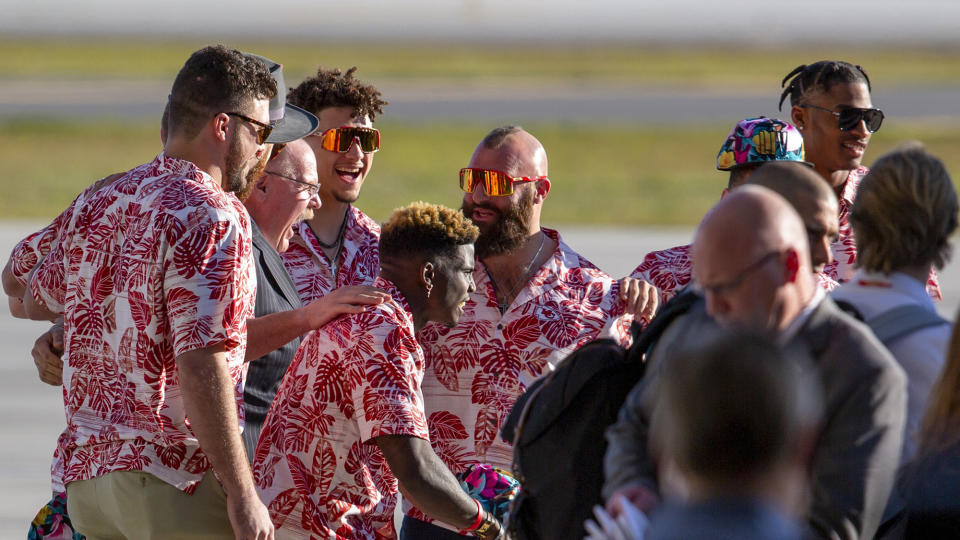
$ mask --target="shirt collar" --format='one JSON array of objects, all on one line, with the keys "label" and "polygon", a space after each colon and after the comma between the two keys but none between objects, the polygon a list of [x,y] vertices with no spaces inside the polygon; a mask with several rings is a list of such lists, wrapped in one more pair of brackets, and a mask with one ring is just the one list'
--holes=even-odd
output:
[{"label": "shirt collar", "polygon": [[826,297],[826,293],[823,288],[816,286],[814,289],[814,295],[804,308],[800,312],[779,335],[777,342],[782,345],[788,343],[808,321],[812,314],[824,299]]},{"label": "shirt collar", "polygon": [[936,310],[935,305],[926,290],[926,282],[917,279],[901,272],[893,272],[890,274],[885,274],[878,272],[870,272],[861,268],[857,270],[851,281],[859,286],[868,286],[871,284],[889,284],[889,287],[908,296],[914,300],[925,305],[929,305],[931,309]]},{"label": "shirt collar", "polygon": [[840,196],[841,202],[848,206],[852,206],[854,200],[861,180],[868,171],[866,167],[861,166],[854,170],[851,170],[845,182]]}]

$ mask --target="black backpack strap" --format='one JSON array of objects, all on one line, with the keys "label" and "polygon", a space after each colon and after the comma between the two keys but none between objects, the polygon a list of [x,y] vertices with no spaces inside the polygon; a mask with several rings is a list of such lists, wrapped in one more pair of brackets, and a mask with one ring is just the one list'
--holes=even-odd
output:
[{"label": "black backpack strap", "polygon": [[882,343],[888,344],[905,335],[925,328],[950,323],[937,314],[918,304],[905,304],[879,314],[865,321]]}]

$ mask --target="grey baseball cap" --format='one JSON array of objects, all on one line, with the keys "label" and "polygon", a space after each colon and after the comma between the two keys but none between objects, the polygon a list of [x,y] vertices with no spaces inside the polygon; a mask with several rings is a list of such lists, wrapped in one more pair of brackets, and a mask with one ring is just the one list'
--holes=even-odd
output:
[{"label": "grey baseball cap", "polygon": [[270,102],[269,106],[270,112],[270,120],[274,128],[265,142],[270,143],[287,143],[304,137],[312,133],[317,129],[319,122],[316,116],[305,110],[294,105],[286,104],[286,96],[287,88],[283,79],[282,65],[264,57],[250,53],[243,53],[249,57],[259,60],[267,67],[277,86],[277,94]]}]

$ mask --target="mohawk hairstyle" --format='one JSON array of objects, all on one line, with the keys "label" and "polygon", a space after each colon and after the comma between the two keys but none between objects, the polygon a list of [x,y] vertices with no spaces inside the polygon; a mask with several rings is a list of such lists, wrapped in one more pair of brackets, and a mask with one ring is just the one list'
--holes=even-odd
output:
[{"label": "mohawk hairstyle", "polygon": [[395,210],[387,222],[382,225],[379,243],[379,251],[382,258],[408,257],[412,254],[430,255],[452,253],[458,246],[475,243],[479,233],[478,228],[459,211],[443,206],[419,201]]},{"label": "mohawk hairstyle", "polygon": [[815,90],[821,90],[827,93],[834,85],[861,82],[866,84],[868,91],[872,90],[869,78],[861,66],[842,61],[828,61],[824,60],[807,65],[800,65],[789,73],[782,81],[781,86],[785,88],[780,97],[778,110],[782,110],[782,104],[789,94],[791,106],[800,105],[806,95]]},{"label": "mohawk hairstyle", "polygon": [[486,148],[494,150],[502,146],[504,142],[510,135],[523,131],[522,127],[518,125],[507,125],[492,129],[482,140],[482,145]]},{"label": "mohawk hairstyle", "polygon": [[324,108],[348,106],[353,108],[354,116],[367,115],[373,122],[378,114],[382,114],[382,108],[389,103],[382,99],[380,91],[371,85],[365,84],[353,77],[357,67],[353,66],[344,73],[337,69],[318,68],[317,75],[306,79],[295,88],[290,89],[287,98],[288,103],[301,107],[316,115]]}]

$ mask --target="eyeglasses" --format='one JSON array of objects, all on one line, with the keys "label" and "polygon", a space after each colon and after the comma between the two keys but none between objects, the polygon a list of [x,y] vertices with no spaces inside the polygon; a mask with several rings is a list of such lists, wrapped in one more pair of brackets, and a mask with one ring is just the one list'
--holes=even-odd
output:
[{"label": "eyeglasses", "polygon": [[856,128],[861,121],[865,121],[866,129],[872,133],[879,130],[885,117],[884,113],[880,110],[875,108],[845,108],[838,112],[828,109],[812,105],[798,105],[802,108],[809,108],[827,112],[837,117],[838,127],[841,131],[848,131]]},{"label": "eyeglasses", "polygon": [[478,184],[483,184],[485,192],[488,196],[509,196],[514,192],[513,184],[517,182],[530,182],[547,179],[547,176],[527,177],[512,177],[500,171],[490,169],[474,168],[462,168],[460,171],[460,186],[466,193],[472,193]]},{"label": "eyeglasses", "polygon": [[254,126],[255,131],[257,135],[257,140],[259,145],[263,145],[273,130],[273,126],[269,124],[266,124],[239,113],[233,112],[226,112],[227,116],[233,116],[245,121]]},{"label": "eyeglasses", "polygon": [[302,181],[273,171],[264,171],[264,174],[275,176],[301,185],[303,187],[298,191],[307,191],[311,197],[315,196],[319,193],[320,183],[315,183],[317,184]]},{"label": "eyeglasses", "polygon": [[724,283],[720,283],[711,285],[695,284],[695,289],[701,292],[709,292],[715,295],[722,294],[733,290],[743,283],[748,276],[761,268],[771,260],[782,253],[778,251],[773,251],[765,255],[741,271],[738,276]]},{"label": "eyeglasses", "polygon": [[380,132],[372,128],[343,126],[345,127],[334,128],[326,130],[319,134],[314,133],[310,136],[320,138],[321,147],[329,151],[344,153],[348,152],[354,141],[357,141],[362,152],[367,153],[372,153],[380,150]]}]

